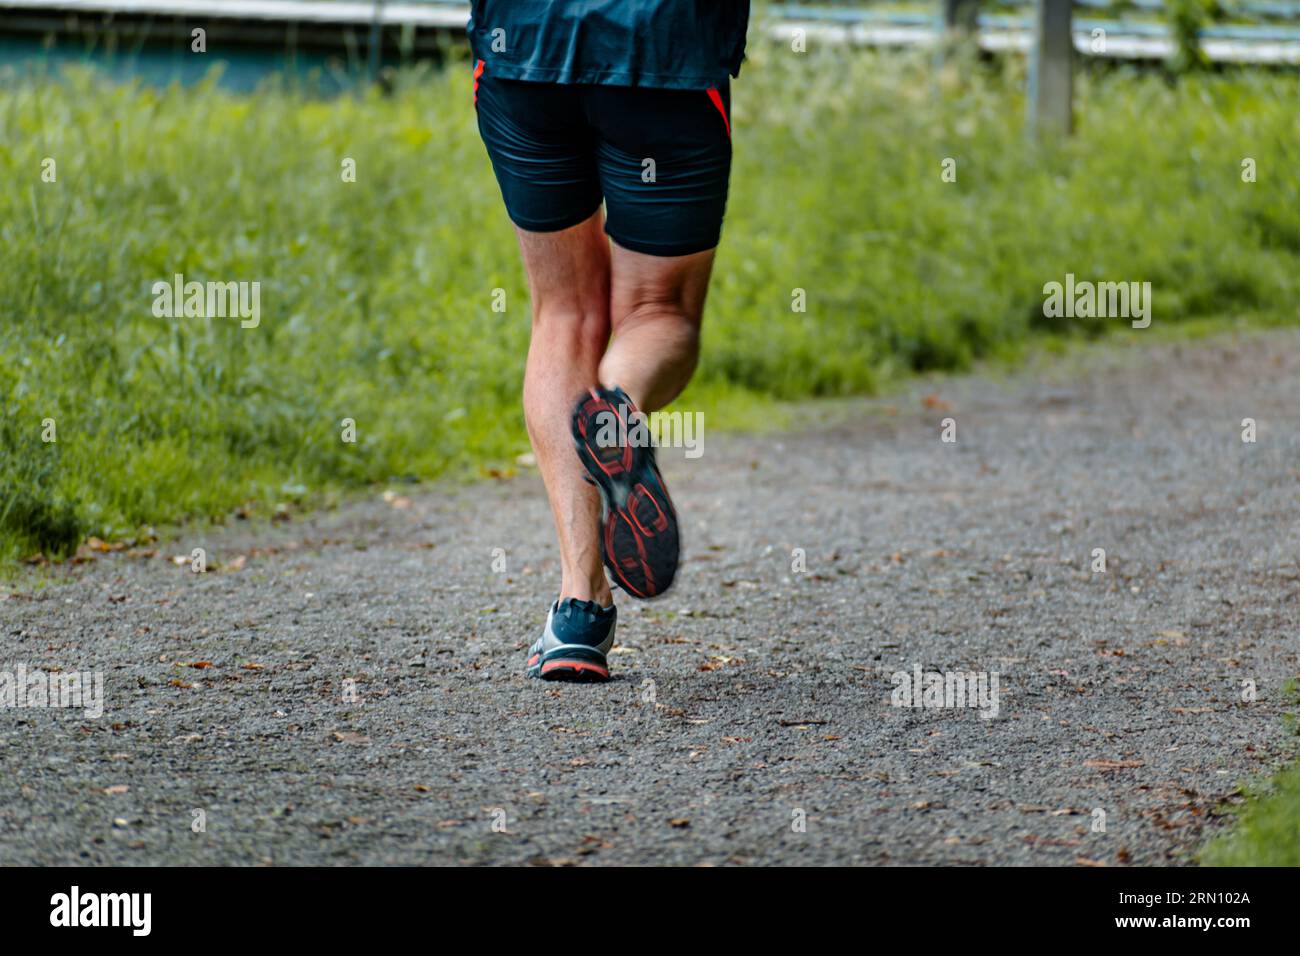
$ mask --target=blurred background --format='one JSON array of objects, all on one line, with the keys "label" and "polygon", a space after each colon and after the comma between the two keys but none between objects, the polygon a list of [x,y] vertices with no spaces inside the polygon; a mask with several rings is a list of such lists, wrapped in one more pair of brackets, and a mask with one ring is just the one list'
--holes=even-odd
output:
[{"label": "blurred background", "polygon": [[[530,312],[514,239],[474,124],[464,3],[255,0],[0,0],[0,567],[68,557],[89,535],[108,542],[146,540],[169,522],[291,513],[375,484],[511,472],[528,448],[518,401]],[[1291,0],[1004,0],[755,5],[746,65],[733,90],[736,157],[726,230],[710,298],[701,372],[678,406],[707,412],[711,428],[777,424],[788,400],[871,393],[906,375],[1017,359],[1085,336],[1190,334],[1234,325],[1296,323],[1300,267],[1300,4]],[[1094,281],[1151,282],[1152,328],[1134,332],[1123,319],[1046,318],[1043,286],[1068,274]],[[261,323],[155,317],[151,287],[178,274],[192,281],[259,282]],[[356,443],[339,441],[344,419],[356,422]]]}]

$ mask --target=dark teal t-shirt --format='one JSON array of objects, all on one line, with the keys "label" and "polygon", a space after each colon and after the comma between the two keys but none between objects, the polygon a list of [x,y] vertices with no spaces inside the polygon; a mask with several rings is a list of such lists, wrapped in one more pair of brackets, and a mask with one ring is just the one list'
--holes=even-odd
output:
[{"label": "dark teal t-shirt", "polygon": [[749,0],[472,0],[469,36],[475,57],[484,61],[489,74],[506,79],[571,84],[579,83],[683,89],[705,89],[722,85],[730,77],[738,74],[743,57],[749,13]]}]

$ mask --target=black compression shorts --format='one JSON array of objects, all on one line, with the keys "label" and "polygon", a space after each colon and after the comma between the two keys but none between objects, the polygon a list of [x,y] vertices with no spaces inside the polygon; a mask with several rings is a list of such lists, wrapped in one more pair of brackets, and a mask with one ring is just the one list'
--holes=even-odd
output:
[{"label": "black compression shorts", "polygon": [[606,203],[606,233],[623,248],[654,255],[679,256],[714,248],[719,241],[727,196],[731,159],[730,86],[705,90],[687,90],[531,82],[493,78],[479,63],[475,71],[475,96],[479,126],[511,220],[523,230],[538,232],[558,231],[581,223]]}]

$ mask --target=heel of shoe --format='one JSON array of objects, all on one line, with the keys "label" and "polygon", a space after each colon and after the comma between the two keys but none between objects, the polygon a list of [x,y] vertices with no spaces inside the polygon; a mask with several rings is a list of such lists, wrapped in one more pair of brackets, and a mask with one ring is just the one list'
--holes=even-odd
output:
[{"label": "heel of shoe", "polygon": [[529,670],[529,676],[550,680],[585,681],[605,681],[610,678],[606,656],[596,649],[570,645],[554,649],[545,655]]}]

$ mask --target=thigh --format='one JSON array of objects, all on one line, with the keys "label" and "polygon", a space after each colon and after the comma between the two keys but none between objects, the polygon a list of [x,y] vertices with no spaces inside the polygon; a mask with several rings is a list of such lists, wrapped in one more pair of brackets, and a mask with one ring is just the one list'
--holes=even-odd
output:
[{"label": "thigh", "polygon": [[595,156],[606,206],[608,234],[622,248],[649,256],[680,257],[713,249],[719,242],[727,197],[732,154],[730,137],[729,90],[670,90],[643,88],[593,87],[586,91],[589,119],[596,136]]},{"label": "thigh", "polygon": [[482,70],[477,77],[475,90],[478,124],[509,216],[520,229],[536,232],[562,231],[585,221],[601,206],[602,196],[595,156],[595,134],[586,121],[579,92],[574,86],[502,80]]},{"label": "thigh", "polygon": [[534,318],[544,313],[564,318],[580,317],[596,326],[595,334],[607,335],[610,300],[610,245],[602,230],[602,216],[598,210],[580,224],[562,230],[545,232],[518,231],[519,244],[528,280]]},{"label": "thigh", "polygon": [[660,319],[666,314],[685,321],[698,328],[701,321],[715,253],[713,249],[677,256],[650,255],[625,248],[615,242],[611,248],[610,289],[610,315],[613,335],[617,335],[621,328],[643,321]]}]

